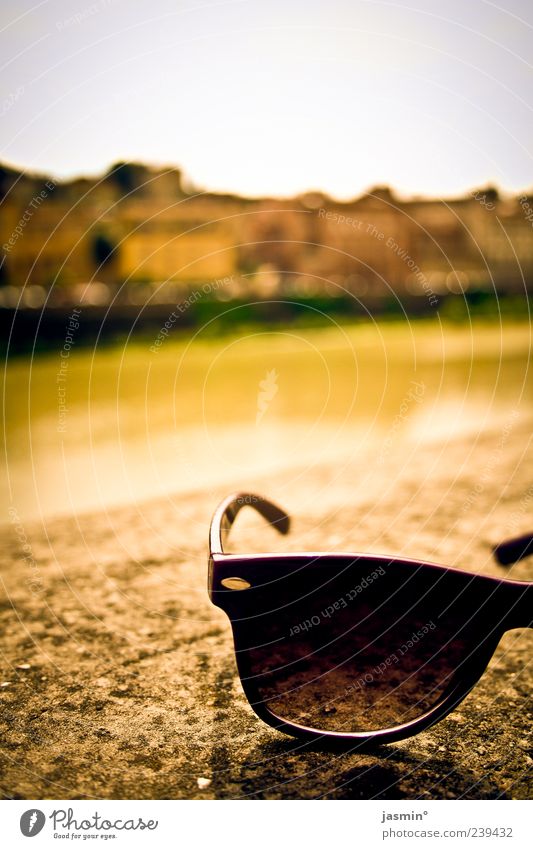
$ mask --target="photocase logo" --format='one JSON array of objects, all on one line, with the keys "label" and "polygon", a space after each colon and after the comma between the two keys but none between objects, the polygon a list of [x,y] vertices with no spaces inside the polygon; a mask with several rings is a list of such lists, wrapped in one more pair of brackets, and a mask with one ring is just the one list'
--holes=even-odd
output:
[{"label": "photocase logo", "polygon": [[258,425],[278,391],[278,375],[276,369],[271,369],[266,374],[264,379],[259,382],[259,390],[257,400],[257,404],[256,425]]},{"label": "photocase logo", "polygon": [[40,833],[46,822],[46,818],[43,812],[37,809],[30,809],[22,814],[20,821],[20,828],[23,835],[27,837],[32,837]]}]

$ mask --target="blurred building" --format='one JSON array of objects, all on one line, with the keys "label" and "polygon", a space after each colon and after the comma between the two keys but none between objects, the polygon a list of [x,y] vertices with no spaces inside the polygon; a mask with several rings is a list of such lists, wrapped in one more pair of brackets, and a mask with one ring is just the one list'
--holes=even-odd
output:
[{"label": "blurred building", "polygon": [[0,166],[0,215],[3,264],[0,269],[0,284],[12,294],[28,283],[57,299],[92,281],[95,298],[117,297],[136,304],[151,299],[172,301],[179,294],[221,278],[234,277],[223,296],[251,294],[261,296],[325,293],[335,296],[347,291],[359,297],[417,294],[431,298],[433,294],[470,290],[525,291],[533,280],[533,247],[532,198],[500,197],[495,189],[483,189],[455,200],[399,199],[386,187],[380,187],[355,200],[341,203],[314,191],[293,199],[252,199],[202,192],[185,186],[180,170],[152,168],[121,162],[99,179],[81,179],[56,183],[46,176],[25,174]]}]

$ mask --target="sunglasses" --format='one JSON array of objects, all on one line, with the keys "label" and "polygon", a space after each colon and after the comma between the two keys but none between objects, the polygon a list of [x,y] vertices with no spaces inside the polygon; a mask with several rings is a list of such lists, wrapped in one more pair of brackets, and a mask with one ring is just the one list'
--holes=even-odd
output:
[{"label": "sunglasses", "polygon": [[[272,727],[296,737],[366,744],[395,742],[421,732],[446,716],[462,701],[483,674],[503,633],[512,628],[532,627],[533,583],[483,576],[417,560],[365,554],[331,553],[258,553],[245,555],[224,553],[224,541],[242,507],[251,506],[283,535],[289,533],[290,519],[283,510],[256,494],[239,494],[228,497],[217,508],[211,524],[208,587],[211,601],[228,615],[232,626],[238,669],[243,689],[255,713]],[[509,565],[533,553],[533,535],[504,542],[494,550],[499,563]]]}]

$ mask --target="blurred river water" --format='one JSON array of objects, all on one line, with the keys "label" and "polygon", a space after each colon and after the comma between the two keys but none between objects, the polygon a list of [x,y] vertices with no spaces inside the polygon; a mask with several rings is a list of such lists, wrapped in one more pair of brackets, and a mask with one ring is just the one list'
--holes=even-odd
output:
[{"label": "blurred river water", "polygon": [[443,444],[450,440],[495,431],[510,439],[514,422],[533,415],[533,399],[530,372],[531,327],[525,322],[444,325],[433,320],[407,323],[374,323],[318,329],[263,328],[235,336],[168,339],[154,351],[152,340],[88,349],[76,348],[75,331],[67,352],[60,343],[55,352],[11,359],[5,367],[3,388],[6,484],[2,492],[1,517],[6,522],[10,506],[23,519],[106,509],[116,505],[187,492],[254,487],[254,480],[273,473],[311,479],[316,466],[342,467],[349,459],[381,474],[391,458],[419,443]]}]

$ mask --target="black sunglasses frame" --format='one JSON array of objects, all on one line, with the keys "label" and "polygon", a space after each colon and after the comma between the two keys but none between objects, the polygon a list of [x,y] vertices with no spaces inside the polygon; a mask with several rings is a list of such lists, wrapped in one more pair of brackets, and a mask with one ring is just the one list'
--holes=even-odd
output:
[{"label": "black sunglasses frame", "polygon": [[[210,528],[209,549],[208,591],[211,601],[228,615],[232,626],[238,670],[244,692],[256,715],[271,726],[292,736],[309,741],[324,741],[335,744],[363,747],[399,741],[424,731],[449,714],[465,698],[482,676],[502,636],[508,629],[533,627],[533,583],[479,575],[425,561],[368,554],[319,552],[236,554],[225,554],[224,542],[240,510],[247,506],[254,508],[280,533],[287,534],[290,527],[290,517],[273,503],[258,495],[247,493],[237,493],[227,497],[216,509]],[[242,616],[245,591],[265,583],[265,575],[275,577],[291,572],[311,569],[314,565],[352,568],[357,564],[363,571],[399,565],[405,570],[430,570],[436,581],[453,579],[459,589],[474,586],[481,614],[476,617],[477,637],[474,641],[475,647],[456,672],[443,695],[432,708],[414,720],[390,728],[368,732],[340,732],[311,728],[282,719],[269,709],[261,696],[250,664],[244,636],[246,624],[254,613],[246,603],[246,615]],[[503,543],[495,549],[495,557],[505,566],[533,553],[533,537],[526,536]]]}]

